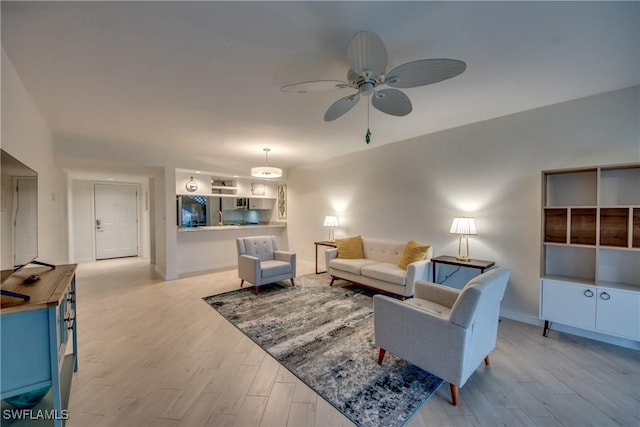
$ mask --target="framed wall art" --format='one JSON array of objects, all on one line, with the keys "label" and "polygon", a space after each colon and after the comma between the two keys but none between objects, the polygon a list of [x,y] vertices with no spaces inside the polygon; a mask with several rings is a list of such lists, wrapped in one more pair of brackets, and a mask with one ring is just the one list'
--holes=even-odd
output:
[{"label": "framed wall art", "polygon": [[282,184],[278,186],[277,201],[277,220],[283,220],[287,218],[287,188],[286,184]]}]

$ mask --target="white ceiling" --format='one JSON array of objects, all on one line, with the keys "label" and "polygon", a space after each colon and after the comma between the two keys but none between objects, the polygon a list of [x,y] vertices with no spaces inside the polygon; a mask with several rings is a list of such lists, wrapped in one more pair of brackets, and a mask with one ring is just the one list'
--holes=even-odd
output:
[{"label": "white ceiling", "polygon": [[[41,113],[56,136],[58,152],[66,159],[65,167],[78,170],[89,163],[71,157],[94,157],[117,163],[142,152],[149,152],[149,166],[165,164],[170,158],[193,163],[176,166],[245,173],[248,166],[264,163],[263,147],[271,147],[270,164],[286,168],[524,110],[640,84],[640,2],[172,2],[2,2],[2,45]],[[464,60],[468,68],[462,75],[433,85],[404,90],[413,102],[413,112],[405,117],[392,117],[371,109],[372,145],[366,146],[367,104],[364,99],[352,110],[334,122],[323,122],[324,111],[346,91],[298,94],[280,92],[281,85],[320,79],[344,80],[348,68],[345,56],[350,37],[359,30],[375,31],[384,41],[389,54],[389,69],[404,62],[426,58],[450,58]]]}]

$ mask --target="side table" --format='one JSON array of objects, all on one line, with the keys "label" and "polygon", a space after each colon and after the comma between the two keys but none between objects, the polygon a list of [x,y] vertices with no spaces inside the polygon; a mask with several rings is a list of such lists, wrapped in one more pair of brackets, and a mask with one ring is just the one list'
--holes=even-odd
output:
[{"label": "side table", "polygon": [[336,248],[337,246],[335,242],[327,241],[316,241],[315,243],[314,241],[315,247],[315,273],[318,274],[326,272],[326,270],[321,272],[318,271],[318,246],[324,246],[329,247]]},{"label": "side table", "polygon": [[491,261],[471,259],[467,261],[458,260],[455,256],[442,255],[437,257],[431,258],[433,278],[434,283],[437,283],[436,268],[437,263],[458,266],[462,267],[479,269],[481,275],[487,269],[494,266],[496,262]]}]

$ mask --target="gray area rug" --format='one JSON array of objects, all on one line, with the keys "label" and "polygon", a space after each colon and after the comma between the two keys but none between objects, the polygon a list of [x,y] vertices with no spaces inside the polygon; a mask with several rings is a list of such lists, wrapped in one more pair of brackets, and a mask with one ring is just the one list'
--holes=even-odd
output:
[{"label": "gray area rug", "polygon": [[347,417],[360,426],[402,426],[420,408],[442,383],[441,379],[387,353],[382,366],[377,364],[378,349],[374,344],[372,291],[337,280],[333,287],[328,286],[329,280],[327,274],[318,275],[312,274],[296,278],[295,288],[287,281],[260,287],[259,295],[255,296],[251,287],[203,298],[206,302]]}]

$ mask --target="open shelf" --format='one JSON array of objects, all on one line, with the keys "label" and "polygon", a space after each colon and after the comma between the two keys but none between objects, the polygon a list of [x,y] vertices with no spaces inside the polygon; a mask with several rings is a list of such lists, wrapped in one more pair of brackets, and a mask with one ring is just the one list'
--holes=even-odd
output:
[{"label": "open shelf", "polygon": [[629,208],[601,208],[600,213],[600,246],[624,247],[628,247],[629,227]]},{"label": "open shelf", "polygon": [[595,268],[596,262],[596,252],[595,248],[587,247],[583,247],[552,245],[545,245],[544,263],[545,269],[542,275],[549,276],[560,276],[594,282],[596,279],[596,272]]},{"label": "open shelf", "polygon": [[597,203],[597,168],[591,168],[577,171],[573,170],[553,171],[545,173],[546,183],[545,207],[570,206],[595,206]]},{"label": "open shelf", "polygon": [[640,248],[640,208],[633,208],[633,215],[632,236],[632,248]]},{"label": "open shelf", "polygon": [[544,213],[545,217],[544,242],[551,243],[567,243],[567,209],[545,209]]},{"label": "open shelf", "polygon": [[570,242],[571,244],[594,245],[596,244],[596,208],[575,208],[571,210],[571,223]]},{"label": "open shelf", "polygon": [[602,168],[600,182],[600,206],[621,206],[640,205],[640,166],[634,165],[622,167],[610,167]]}]

